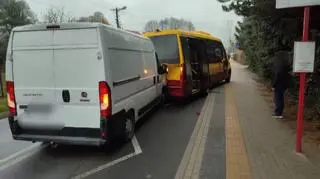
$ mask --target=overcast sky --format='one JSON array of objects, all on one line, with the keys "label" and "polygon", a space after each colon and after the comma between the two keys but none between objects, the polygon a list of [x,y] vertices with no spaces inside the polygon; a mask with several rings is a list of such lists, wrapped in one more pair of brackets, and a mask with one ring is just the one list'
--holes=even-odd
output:
[{"label": "overcast sky", "polygon": [[121,22],[124,28],[126,29],[142,31],[145,24],[148,20],[158,20],[162,18],[169,17],[183,18],[192,21],[197,30],[201,30],[209,32],[216,36],[220,37],[226,43],[233,32],[234,26],[241,18],[232,13],[223,12],[221,8],[221,3],[217,2],[217,0],[119,0],[115,1],[107,0],[26,0],[39,19],[43,19],[43,15],[48,8],[53,7],[63,7],[69,16],[79,17],[80,16],[88,16],[97,11],[104,13],[110,23],[114,25],[115,14],[109,9],[116,7],[128,6],[127,10],[121,12]]}]

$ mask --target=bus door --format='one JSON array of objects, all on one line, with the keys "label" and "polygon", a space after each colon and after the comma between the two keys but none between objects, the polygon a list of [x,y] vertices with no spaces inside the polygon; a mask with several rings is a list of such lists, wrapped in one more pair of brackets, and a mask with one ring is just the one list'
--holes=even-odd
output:
[{"label": "bus door", "polygon": [[190,38],[182,36],[179,36],[179,37],[181,44],[182,53],[183,57],[183,61],[182,63],[184,66],[185,84],[185,88],[184,93],[185,91],[185,96],[188,96],[192,94],[193,87],[192,72],[191,60],[194,58],[194,53],[192,53],[190,43]]},{"label": "bus door", "polygon": [[192,89],[193,93],[196,93],[206,89],[207,88],[208,80],[208,67],[207,65],[204,45],[201,39],[193,38],[189,38],[190,52],[191,56],[190,60],[192,75]]},{"label": "bus door", "polygon": [[207,89],[210,87],[210,81],[209,66],[208,62],[209,62],[208,56],[206,52],[206,41],[202,39],[199,39],[199,48],[200,60],[199,62],[201,66],[201,90],[205,91]]},{"label": "bus door", "polygon": [[225,79],[224,63],[223,63],[225,59],[224,50],[224,49],[221,43],[218,43],[214,50],[217,66],[218,76],[218,80],[219,82]]},{"label": "bus door", "polygon": [[160,36],[154,36],[150,37],[155,47],[158,57],[160,64],[166,64],[168,68],[167,81],[168,92],[170,96],[179,97],[184,97],[185,94],[184,89],[184,68],[185,67],[181,66],[179,51],[179,45],[177,35],[162,35]]}]

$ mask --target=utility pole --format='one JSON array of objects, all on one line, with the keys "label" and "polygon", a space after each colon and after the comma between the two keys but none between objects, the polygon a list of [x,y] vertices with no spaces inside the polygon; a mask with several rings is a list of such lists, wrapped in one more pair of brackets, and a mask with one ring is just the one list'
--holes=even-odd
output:
[{"label": "utility pole", "polygon": [[110,9],[115,12],[116,16],[116,18],[115,21],[116,19],[117,28],[121,28],[120,23],[120,21],[119,12],[123,10],[127,9],[127,6],[124,6],[120,8],[117,7],[113,9]]},{"label": "utility pole", "polygon": [[232,43],[233,41],[232,42],[233,38],[232,40],[233,31],[233,27],[234,23],[233,20],[227,20],[227,27],[229,38],[228,36],[229,40],[228,38],[229,42],[229,47],[232,47],[228,49],[231,50],[233,52],[234,52],[234,48]]}]

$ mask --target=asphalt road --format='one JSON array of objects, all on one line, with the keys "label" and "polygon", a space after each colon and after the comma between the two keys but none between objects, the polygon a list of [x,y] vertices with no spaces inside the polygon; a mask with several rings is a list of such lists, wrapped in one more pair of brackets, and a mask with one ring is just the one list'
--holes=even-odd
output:
[{"label": "asphalt road", "polygon": [[[115,147],[107,151],[101,148],[94,147],[74,146],[58,146],[58,148],[51,148],[42,144],[18,141],[13,141],[8,126],[7,120],[0,120],[0,179],[23,179],[27,178],[38,179],[47,179],[82,178],[93,178],[98,179],[102,178],[123,179],[127,178],[134,179],[141,179],[145,178],[160,179],[174,178],[176,172],[193,130],[205,98],[198,98],[187,103],[171,105],[156,110],[140,121],[138,125],[139,127],[136,133],[137,142]],[[137,152],[137,148],[140,150],[143,152]]]},{"label": "asphalt road", "polygon": [[[0,161],[4,160],[6,158],[11,155],[16,153],[27,147],[31,146],[33,144],[29,142],[14,141],[12,138],[11,133],[9,127],[8,121],[7,119],[3,119],[1,120],[0,121]],[[0,164],[1,166],[1,162]]]}]

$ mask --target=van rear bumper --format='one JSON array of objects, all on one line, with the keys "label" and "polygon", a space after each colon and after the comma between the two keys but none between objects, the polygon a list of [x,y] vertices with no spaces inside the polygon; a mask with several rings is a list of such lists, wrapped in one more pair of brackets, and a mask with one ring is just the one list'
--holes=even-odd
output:
[{"label": "van rear bumper", "polygon": [[45,142],[53,142],[61,144],[80,145],[85,145],[100,146],[106,144],[107,141],[102,139],[96,138],[78,137],[60,136],[53,136],[35,135],[25,134],[22,134],[18,135],[13,135],[13,139],[18,140],[30,141]]},{"label": "van rear bumper", "polygon": [[9,116],[9,125],[12,133],[13,139],[18,140],[30,141],[41,142],[53,142],[63,144],[86,145],[92,145],[96,146],[103,145],[107,143],[107,139],[101,138],[100,134],[101,128],[89,128],[65,127],[60,130],[48,130],[44,129],[40,130],[24,129],[20,127],[17,121],[13,116]]}]

